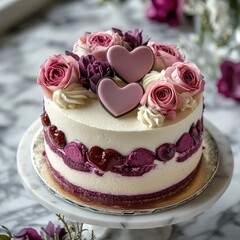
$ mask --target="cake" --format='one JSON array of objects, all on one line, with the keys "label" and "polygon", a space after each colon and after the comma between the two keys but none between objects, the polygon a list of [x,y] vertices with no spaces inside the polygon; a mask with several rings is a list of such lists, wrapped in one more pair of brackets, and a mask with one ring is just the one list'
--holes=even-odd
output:
[{"label": "cake", "polygon": [[122,204],[126,203],[159,201],[176,194],[187,188],[197,174],[201,161],[203,146],[203,99],[204,79],[198,67],[193,63],[188,61],[180,48],[173,44],[154,42],[140,30],[136,29],[124,32],[116,27],[110,30],[83,34],[75,43],[72,51],[50,56],[41,66],[37,81],[43,89],[44,97],[44,106],[41,118],[43,127],[44,143],[45,150],[44,154],[48,168],[60,186],[77,197],[104,204]]}]

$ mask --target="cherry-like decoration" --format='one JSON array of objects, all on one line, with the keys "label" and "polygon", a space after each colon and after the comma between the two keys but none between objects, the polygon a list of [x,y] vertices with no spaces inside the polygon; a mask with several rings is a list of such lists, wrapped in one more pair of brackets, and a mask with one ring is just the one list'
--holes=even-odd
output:
[{"label": "cherry-like decoration", "polygon": [[66,145],[66,138],[64,133],[60,130],[58,130],[56,126],[53,125],[49,127],[49,135],[52,142],[56,147],[63,149]]}]

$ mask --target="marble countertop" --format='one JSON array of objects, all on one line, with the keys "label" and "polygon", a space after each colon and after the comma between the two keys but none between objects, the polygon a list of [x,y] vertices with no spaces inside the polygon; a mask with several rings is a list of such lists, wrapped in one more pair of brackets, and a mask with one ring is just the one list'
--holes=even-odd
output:
[{"label": "marble countertop", "polygon": [[[138,0],[130,1],[121,4],[117,1],[99,5],[97,1],[84,1],[60,1],[49,9],[42,12],[33,19],[23,24],[0,38],[0,149],[0,225],[5,225],[15,232],[26,226],[39,227],[47,224],[49,220],[57,223],[57,217],[52,213],[43,207],[26,192],[17,173],[16,154],[19,141],[26,130],[39,116],[42,110],[42,92],[36,81],[39,67],[46,58],[52,54],[62,53],[66,50],[71,50],[74,42],[84,31],[93,31],[97,29],[108,29],[114,26],[126,29],[141,28],[154,39],[158,40],[175,42],[187,33],[190,28],[183,27],[176,29],[148,21],[144,15],[144,3]],[[181,240],[194,239],[198,240],[207,239],[215,240],[226,239],[238,239],[240,234],[240,193],[238,185],[240,178],[240,164],[238,160],[240,156],[239,146],[240,142],[240,105],[219,95],[216,88],[216,79],[205,74],[206,78],[205,105],[205,117],[221,130],[231,144],[235,161],[235,167],[232,181],[227,191],[208,211],[190,220],[174,225],[171,239]],[[114,234],[108,239],[119,239]]]}]

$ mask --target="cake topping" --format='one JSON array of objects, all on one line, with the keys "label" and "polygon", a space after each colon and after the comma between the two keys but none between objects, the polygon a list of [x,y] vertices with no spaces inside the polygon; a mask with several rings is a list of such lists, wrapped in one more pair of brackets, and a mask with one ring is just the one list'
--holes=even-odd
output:
[{"label": "cake topping", "polygon": [[68,87],[64,89],[60,89],[54,92],[53,95],[53,102],[55,102],[59,107],[67,109],[67,108],[72,109],[76,108],[80,105],[81,105],[85,104],[86,100],[90,98],[97,98],[97,95],[92,92],[93,91],[88,90],[85,88],[79,83],[76,83],[72,84]]},{"label": "cake topping", "polygon": [[155,82],[162,80],[163,80],[165,71],[164,70],[160,72],[154,71],[152,71],[145,75],[142,81],[142,83],[144,90],[146,90],[148,86]]},{"label": "cake topping", "polygon": [[98,60],[92,55],[88,55],[86,56],[81,56],[79,59],[79,64],[81,75],[81,80],[82,86],[86,88],[87,89],[89,89],[95,93],[96,93],[97,89],[97,85],[100,80],[105,77],[113,77],[114,73],[110,65],[107,60],[102,61]]},{"label": "cake topping", "polygon": [[181,96],[180,112],[181,111],[185,111],[187,109],[192,109],[196,108],[197,103],[195,99],[193,98],[189,92],[185,92],[180,94]]},{"label": "cake topping", "polygon": [[160,71],[167,68],[171,66],[176,62],[184,62],[185,60],[185,55],[182,53],[181,49],[177,48],[177,46],[173,44],[169,44],[153,42],[149,42],[148,45],[152,50],[155,57],[155,60],[153,70],[161,72]]},{"label": "cake topping", "polygon": [[164,122],[165,116],[159,112],[155,109],[151,109],[145,106],[141,106],[138,110],[139,110],[137,114],[137,119],[145,125],[150,128],[162,127],[160,126],[162,126]]},{"label": "cake topping", "polygon": [[46,97],[52,99],[52,96],[53,92],[59,89],[64,89],[66,88],[73,83],[78,83],[80,79],[80,74],[79,67],[77,62],[73,57],[61,54],[57,55],[54,55],[49,57],[42,65],[37,80],[40,85],[42,88]]},{"label": "cake topping", "polygon": [[110,48],[109,49],[107,53],[107,59],[119,77],[123,80],[128,83],[136,82],[140,80],[152,69],[154,61],[154,56],[150,48],[145,46],[141,46],[136,48],[130,52],[125,48],[121,46],[114,46]]},{"label": "cake topping", "polygon": [[169,83],[166,81],[159,81],[152,84],[147,88],[145,93],[140,103],[150,108],[150,109],[154,109],[163,115],[168,119],[174,119],[176,115],[176,112],[178,108],[179,104],[179,95],[173,85]]},{"label": "cake topping", "polygon": [[203,77],[199,69],[194,63],[189,62],[186,62],[182,63],[174,63],[171,67],[167,68],[165,74],[165,78],[174,85],[176,89],[179,93],[188,92],[193,96],[194,96],[203,91],[204,86],[205,82],[203,81]]},{"label": "cake topping", "polygon": [[133,83],[129,84],[124,87],[120,88],[112,79],[106,78],[102,80],[101,80],[98,86],[98,95],[100,100],[102,104],[114,117],[118,117],[130,111],[136,107],[139,103],[143,95],[143,91],[142,87],[138,84],[137,83]]},{"label": "cake topping", "polygon": [[119,34],[113,31],[113,30],[109,30],[105,32],[102,31],[100,32],[87,33],[83,34],[74,45],[73,48],[73,52],[79,55],[79,56],[92,54],[92,55],[98,59],[105,60],[106,58],[106,53],[109,47],[113,46],[114,45],[122,45],[123,41]]},{"label": "cake topping", "polygon": [[[120,117],[140,105],[136,118],[148,128],[152,128],[161,127],[164,123],[165,119],[170,120],[174,119],[179,111],[192,110],[196,107],[196,99],[203,91],[205,82],[201,72],[195,64],[185,61],[185,56],[182,52],[176,45],[156,42],[149,42],[150,38],[138,29],[131,30],[124,32],[121,29],[113,28],[111,30],[92,33],[88,32],[82,35],[73,46],[73,52],[66,51],[66,55],[62,54],[50,56],[42,65],[38,77],[38,82],[41,86],[46,97],[53,101],[61,108],[78,108],[81,112],[81,105],[90,100],[98,97],[104,108],[114,117]],[[120,82],[119,86],[114,81]]]}]

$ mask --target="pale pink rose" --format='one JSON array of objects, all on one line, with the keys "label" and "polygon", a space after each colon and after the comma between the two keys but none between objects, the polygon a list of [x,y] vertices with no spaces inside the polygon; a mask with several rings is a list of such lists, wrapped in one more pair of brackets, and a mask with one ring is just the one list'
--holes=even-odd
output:
[{"label": "pale pink rose", "polygon": [[86,33],[80,37],[73,47],[73,51],[74,53],[79,55],[79,56],[92,54],[93,55],[97,58],[103,60],[107,59],[106,58],[106,53],[109,47],[110,47],[114,45],[121,45],[122,43],[122,39],[119,34],[109,30],[110,31],[102,32]]},{"label": "pale pink rose", "polygon": [[67,88],[70,84],[80,82],[80,72],[78,63],[73,57],[61,54],[57,55],[53,55],[48,58],[41,66],[37,81],[42,88],[46,97],[50,99],[52,98],[52,96],[53,92],[59,89],[63,89]]},{"label": "pale pink rose", "polygon": [[156,110],[162,114],[168,119],[174,119],[176,116],[176,112],[178,108],[180,95],[178,94],[173,85],[173,84],[163,80],[164,81],[160,81],[153,83],[147,87],[146,91],[142,98],[140,102],[141,105],[144,105],[152,109]]},{"label": "pale pink rose", "polygon": [[155,58],[155,60],[153,70],[160,71],[163,69],[165,69],[170,66],[171,66],[176,62],[184,62],[185,60],[185,56],[182,52],[181,49],[177,48],[177,46],[173,44],[166,44],[153,42],[149,42],[148,45],[152,50],[154,54]]},{"label": "pale pink rose", "polygon": [[173,83],[178,93],[188,92],[193,96],[197,95],[199,93],[203,92],[204,87],[205,83],[204,78],[199,69],[194,63],[189,62],[185,62],[183,63],[177,63],[173,64],[173,66],[166,69],[165,74],[165,79],[170,82]]}]

